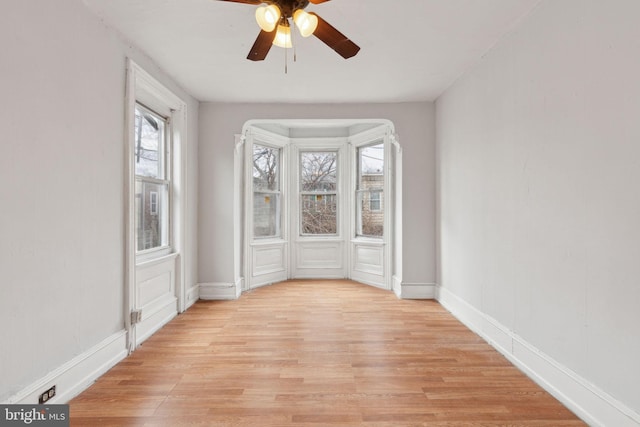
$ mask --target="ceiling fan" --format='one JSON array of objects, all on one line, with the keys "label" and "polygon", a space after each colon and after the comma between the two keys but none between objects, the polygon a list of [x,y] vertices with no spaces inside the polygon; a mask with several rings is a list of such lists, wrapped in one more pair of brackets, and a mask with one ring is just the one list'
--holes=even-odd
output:
[{"label": "ceiling fan", "polygon": [[256,19],[261,30],[246,59],[254,61],[260,61],[265,59],[272,45],[287,48],[292,47],[290,18],[294,22],[303,38],[314,35],[344,58],[347,59],[356,55],[360,48],[343,34],[315,13],[303,11],[309,3],[318,4],[326,2],[331,0],[219,0],[261,6],[256,9]]}]

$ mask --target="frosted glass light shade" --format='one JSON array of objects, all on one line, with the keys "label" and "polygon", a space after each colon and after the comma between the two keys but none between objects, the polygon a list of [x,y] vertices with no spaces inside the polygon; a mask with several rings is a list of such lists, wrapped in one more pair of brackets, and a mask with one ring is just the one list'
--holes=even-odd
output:
[{"label": "frosted glass light shade", "polygon": [[277,32],[273,42],[273,45],[284,48],[292,48],[291,30],[290,26],[278,25]]},{"label": "frosted glass light shade", "polygon": [[281,16],[281,11],[277,6],[272,4],[272,5],[258,7],[256,10],[256,20],[261,29],[265,31],[270,32],[274,30],[278,24]]},{"label": "frosted glass light shade", "polygon": [[308,13],[301,9],[299,9],[294,12],[294,21],[299,30],[300,34],[304,37],[308,37],[312,35],[316,29],[318,25],[318,18],[314,15]]}]

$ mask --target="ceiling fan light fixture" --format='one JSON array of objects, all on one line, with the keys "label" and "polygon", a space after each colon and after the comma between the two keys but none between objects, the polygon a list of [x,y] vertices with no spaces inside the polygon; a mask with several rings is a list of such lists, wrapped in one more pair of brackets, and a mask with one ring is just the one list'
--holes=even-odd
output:
[{"label": "ceiling fan light fixture", "polygon": [[287,25],[283,25],[279,25],[277,30],[276,35],[273,41],[273,45],[283,48],[292,48],[293,44],[292,45],[291,32],[291,27]]},{"label": "ceiling fan light fixture", "polygon": [[307,12],[301,9],[297,9],[294,13],[293,18],[295,23],[299,30],[300,34],[304,37],[308,37],[312,35],[316,29],[318,25],[318,18],[314,15]]},{"label": "ceiling fan light fixture", "polygon": [[276,5],[272,4],[271,5],[258,7],[256,10],[256,20],[261,29],[267,32],[271,32],[275,29],[279,22],[281,17],[281,11]]}]

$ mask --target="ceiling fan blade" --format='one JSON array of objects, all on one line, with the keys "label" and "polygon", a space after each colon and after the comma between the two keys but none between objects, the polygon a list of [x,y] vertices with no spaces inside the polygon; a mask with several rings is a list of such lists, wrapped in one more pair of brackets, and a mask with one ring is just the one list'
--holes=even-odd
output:
[{"label": "ceiling fan blade", "polygon": [[268,53],[271,48],[273,41],[277,32],[277,29],[271,32],[267,32],[262,29],[248,54],[247,59],[254,61],[260,61],[265,59]]},{"label": "ceiling fan blade", "polygon": [[347,59],[356,55],[361,48],[358,46],[326,21],[316,14],[312,12],[310,13],[318,18],[318,26],[313,34],[344,58]]},{"label": "ceiling fan blade", "polygon": [[258,0],[217,0],[219,1],[223,1],[232,2],[241,3],[245,4],[258,5],[262,4],[262,1]]},{"label": "ceiling fan blade", "polygon": [[309,0],[310,2],[311,3],[316,4],[320,4],[331,0]]}]

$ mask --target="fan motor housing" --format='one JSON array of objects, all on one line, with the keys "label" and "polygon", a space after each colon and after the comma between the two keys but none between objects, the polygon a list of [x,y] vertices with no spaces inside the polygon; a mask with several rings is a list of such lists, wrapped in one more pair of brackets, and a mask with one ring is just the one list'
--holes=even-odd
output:
[{"label": "fan motor housing", "polygon": [[309,5],[309,0],[268,0],[264,3],[273,4],[279,7],[283,16],[287,18],[291,18],[296,10],[305,8]]}]

